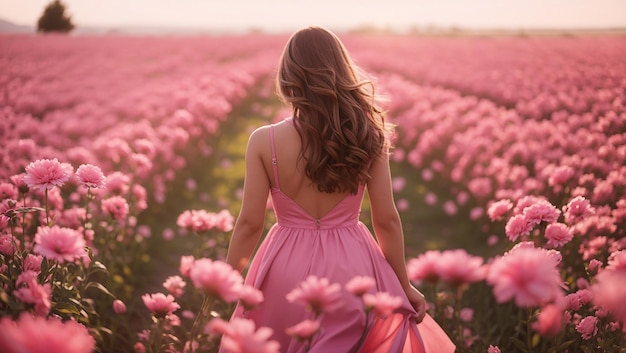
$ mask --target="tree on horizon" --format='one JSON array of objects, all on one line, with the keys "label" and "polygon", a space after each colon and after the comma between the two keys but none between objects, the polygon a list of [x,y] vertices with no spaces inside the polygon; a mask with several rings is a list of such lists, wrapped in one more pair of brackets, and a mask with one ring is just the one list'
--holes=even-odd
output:
[{"label": "tree on horizon", "polygon": [[47,5],[37,23],[37,32],[68,32],[75,28],[70,16],[66,14],[66,5],[59,0],[55,0]]}]

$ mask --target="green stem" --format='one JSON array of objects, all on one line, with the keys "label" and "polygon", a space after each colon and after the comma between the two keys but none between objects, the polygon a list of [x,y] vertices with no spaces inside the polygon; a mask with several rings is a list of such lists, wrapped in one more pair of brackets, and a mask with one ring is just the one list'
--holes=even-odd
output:
[{"label": "green stem", "polygon": [[532,341],[531,326],[530,324],[532,320],[533,312],[533,310],[530,306],[527,310],[528,315],[528,319],[526,323],[526,335],[528,352],[532,352]]},{"label": "green stem", "polygon": [[189,340],[189,352],[192,353],[193,351],[193,342],[197,333],[198,328],[201,324],[204,318],[206,312],[212,308],[212,304],[215,302],[210,295],[205,295],[203,301],[201,308],[195,318],[192,326],[191,333]]},{"label": "green stem", "polygon": [[[23,245],[23,243],[25,238],[26,230],[26,213],[23,213],[21,216],[21,224],[22,230],[21,239],[20,239]],[[27,205],[26,200],[26,196],[27,195],[23,194],[23,206],[25,209]]]},{"label": "green stem", "polygon": [[461,299],[462,293],[462,288],[463,287],[459,286],[456,293],[454,307],[454,313],[456,321],[456,325],[458,333],[459,345],[462,345],[464,341],[463,335],[463,331],[462,322],[460,316]]},{"label": "green stem", "polygon": [[46,221],[46,226],[50,226],[49,219],[48,201],[48,190],[46,187],[45,192],[45,203]]},{"label": "green stem", "polygon": [[151,352],[155,353],[159,353],[160,352],[160,348],[162,337],[162,333],[165,322],[165,317],[163,318],[158,318],[157,320],[157,324],[154,330],[152,331],[151,336]]}]

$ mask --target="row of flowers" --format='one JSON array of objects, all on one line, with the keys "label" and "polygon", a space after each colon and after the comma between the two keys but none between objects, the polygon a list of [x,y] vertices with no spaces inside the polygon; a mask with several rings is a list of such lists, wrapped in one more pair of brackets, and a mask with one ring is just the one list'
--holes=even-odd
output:
[{"label": "row of flowers", "polygon": [[[474,96],[460,94],[477,93],[488,80],[472,80],[474,88],[463,87],[463,79],[486,73],[486,66],[475,68],[478,72],[441,82],[442,71],[412,71],[397,60],[387,64],[368,57],[366,63],[378,69],[380,88],[394,99],[388,104],[389,116],[399,127],[394,158],[404,172],[393,181],[398,197],[398,208],[406,212],[435,207],[455,221],[475,224],[476,233],[464,235],[481,242],[486,236],[489,245],[499,244],[505,254],[485,258],[471,255],[464,250],[429,251],[409,261],[409,272],[433,300],[432,313],[466,350],[490,345],[523,352],[548,351],[612,351],[623,345],[625,321],[619,302],[626,294],[626,287],[618,281],[624,274],[622,262],[626,246],[624,228],[626,221],[626,142],[623,133],[626,122],[619,73],[610,82],[595,68],[573,62],[557,71],[556,76],[571,69],[587,72],[588,88],[605,84],[609,91],[589,90],[566,98],[588,102],[584,108],[561,105],[541,108],[538,114],[521,108],[536,91],[523,85],[516,88],[513,108],[503,99],[486,100],[479,97],[493,98],[494,90]],[[540,82],[547,95],[561,91],[562,80],[557,85],[548,79]],[[510,75],[498,85],[509,85],[517,79]],[[601,65],[613,62],[609,54],[596,64]],[[581,41],[578,48],[584,55],[587,42]],[[505,50],[501,56],[505,58],[511,53]],[[467,65],[453,70],[469,70]],[[497,329],[486,329],[495,322]],[[543,66],[549,69],[553,60]],[[445,84],[445,88],[429,84]]]},{"label": "row of flowers", "polygon": [[[590,112],[597,116],[605,115],[609,111],[623,113],[626,100],[625,92],[626,65],[622,59],[626,52],[626,41],[623,37],[610,36],[569,38],[561,37],[529,38],[518,37],[484,38],[470,37],[450,39],[410,37],[381,37],[351,38],[348,43],[361,65],[375,72],[393,72],[425,85],[449,88],[460,92],[466,96],[483,97],[499,105],[514,109],[521,115],[535,119],[549,118],[552,113],[562,110],[575,114]],[[379,55],[386,50],[394,55]],[[370,50],[374,47],[381,50]]]},{"label": "row of flowers", "polygon": [[[224,323],[235,301],[259,295],[253,289],[237,290],[221,300],[207,288],[221,282],[240,288],[240,280],[221,260],[233,218],[227,211],[188,210],[178,215],[177,226],[198,236],[197,252],[181,259],[180,275],[168,276],[163,284],[168,294],[150,292],[138,299],[133,291],[133,264],[148,255],[150,228],[138,224],[140,214],[150,213],[151,200],[166,202],[167,182],[199,163],[194,157],[213,155],[209,141],[221,133],[220,126],[253,88],[259,97],[269,97],[272,89],[259,81],[271,74],[285,37],[249,37],[208,40],[204,38],[179,40],[126,38],[6,38],[12,49],[3,77],[2,142],[0,195],[2,309],[0,348],[43,344],[28,337],[33,331],[70,352],[70,341],[85,352],[101,347],[130,346],[149,351],[215,350],[219,333],[228,349],[238,351],[247,338],[270,351],[279,349],[268,340],[270,333],[243,320]],[[472,352],[521,351],[614,349],[624,344],[624,312],[618,301],[624,297],[625,146],[622,78],[615,59],[622,47],[621,40],[600,39],[614,48],[601,46],[602,57],[586,57],[591,41],[549,39],[536,45],[557,45],[555,51],[525,67],[534,47],[523,39],[439,41],[406,37],[379,41],[376,51],[360,37],[347,40],[359,63],[377,74],[381,91],[390,94],[389,118],[399,126],[394,162],[408,172],[393,180],[401,211],[440,208],[456,221],[474,224],[494,235],[489,240],[506,248],[503,254],[487,259],[460,250],[429,251],[407,263],[410,275],[432,300],[430,312],[462,348]],[[149,328],[123,342],[115,332],[127,331],[141,309],[133,306],[135,301],[143,302],[153,317]],[[292,329],[306,343],[319,328],[313,320]],[[470,65],[454,65],[454,59],[467,50],[478,51]],[[562,50],[578,58],[575,64],[554,59]],[[62,326],[75,337],[48,337]],[[59,53],[73,53],[68,59],[46,60]],[[36,49],[43,40],[47,43],[45,56]],[[565,90],[581,83],[594,89]],[[193,283],[196,291],[186,291],[185,277]],[[148,51],[125,51],[130,43]],[[556,73],[552,75],[525,75],[527,71]],[[467,216],[458,213],[461,208],[471,209]],[[506,74],[514,66],[520,74]],[[391,55],[379,55],[383,46]],[[90,52],[92,62],[81,60]],[[180,308],[182,321],[174,314]]]}]

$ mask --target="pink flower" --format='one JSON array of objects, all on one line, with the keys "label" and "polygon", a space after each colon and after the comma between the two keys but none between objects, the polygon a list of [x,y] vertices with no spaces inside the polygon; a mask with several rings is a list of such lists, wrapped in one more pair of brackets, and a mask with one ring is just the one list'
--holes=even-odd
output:
[{"label": "pink flower", "polygon": [[320,330],[320,322],[317,320],[305,320],[293,326],[286,329],[286,333],[291,336],[296,337],[300,341],[305,341],[309,339]]},{"label": "pink flower", "polygon": [[580,333],[582,338],[585,340],[587,340],[596,335],[597,331],[597,325],[598,319],[594,316],[587,316],[580,321],[576,326],[576,330]]},{"label": "pink flower", "polygon": [[119,222],[121,222],[125,220],[129,213],[129,206],[127,200],[120,196],[117,195],[101,201],[101,207],[103,212],[110,215]]},{"label": "pink flower", "polygon": [[177,298],[181,296],[183,294],[186,283],[180,276],[175,275],[175,276],[168,276],[163,284],[163,287],[168,290],[168,292]]},{"label": "pink flower", "polygon": [[0,230],[4,229],[8,227],[10,223],[10,218],[4,215],[5,214],[0,214]]},{"label": "pink flower", "polygon": [[613,270],[626,270],[626,250],[621,250],[612,253],[609,255],[608,262],[606,269]]},{"label": "pink flower", "polygon": [[453,201],[449,200],[444,202],[443,207],[444,212],[448,215],[451,216],[455,215],[458,211],[458,209],[456,205]]},{"label": "pink flower", "polygon": [[111,193],[123,195],[127,194],[130,188],[131,177],[118,171],[112,173],[106,177],[106,189]]},{"label": "pink flower", "polygon": [[42,190],[49,190],[56,186],[62,186],[69,179],[69,175],[56,158],[51,160],[47,159],[43,159],[32,162],[26,167],[26,175],[24,178],[24,182],[31,188]]},{"label": "pink flower", "polygon": [[140,342],[136,342],[133,347],[134,352],[137,353],[145,353],[146,351],[145,345],[144,344]]},{"label": "pink flower", "polygon": [[39,255],[29,254],[24,258],[23,263],[23,271],[33,271],[39,273],[41,270],[41,265],[43,258],[43,256]]},{"label": "pink flower", "polygon": [[193,256],[182,256],[180,261],[179,272],[180,270],[182,276],[187,277],[189,277],[190,271],[194,264],[195,260]]},{"label": "pink flower", "polygon": [[224,320],[220,318],[214,318],[208,322],[204,329],[205,334],[206,333],[221,334],[230,334],[232,331],[229,322]]},{"label": "pink flower", "polygon": [[460,319],[465,322],[469,322],[473,320],[474,310],[475,309],[469,308],[464,308],[460,310],[459,315]]},{"label": "pink flower", "polygon": [[174,238],[175,236],[175,231],[170,228],[165,228],[162,233],[162,238],[165,240],[170,240]]},{"label": "pink flower", "polygon": [[573,168],[569,166],[565,165],[564,166],[560,166],[556,168],[551,175],[548,180],[549,185],[552,186],[562,185],[569,181],[573,177],[575,172]]},{"label": "pink flower", "polygon": [[367,276],[356,276],[349,281],[345,286],[345,289],[350,292],[356,296],[360,297],[371,289],[376,285],[375,279],[371,277]]},{"label": "pink flower", "polygon": [[243,279],[239,272],[235,270],[228,264],[222,261],[214,261],[207,258],[203,258],[195,261],[190,271],[190,278],[195,287],[202,290],[208,295],[221,299],[227,302],[233,302],[238,300],[241,287],[243,283]]},{"label": "pink flower", "polygon": [[181,213],[177,219],[177,225],[183,228],[187,228],[199,233],[207,231],[213,229],[216,225],[218,220],[214,213],[210,213],[204,210],[188,210]]},{"label": "pink flower", "polygon": [[537,225],[543,221],[549,223],[556,222],[561,212],[554,206],[547,201],[543,200],[539,200],[534,204],[527,207],[523,210],[523,214],[526,220],[532,224]]},{"label": "pink flower", "polygon": [[134,184],[132,187],[132,195],[134,196],[135,200],[135,208],[139,210],[144,210],[148,207],[147,202],[147,192],[145,188],[141,185],[139,184]]},{"label": "pink flower", "polygon": [[253,309],[261,303],[263,302],[264,298],[263,293],[259,290],[251,286],[247,285],[242,285],[239,295],[240,296],[240,300],[245,309],[249,310]]},{"label": "pink flower", "polygon": [[421,281],[423,280],[434,284],[440,280],[440,274],[438,270],[438,262],[442,252],[434,250],[430,250],[420,255],[417,258],[409,260],[407,264],[407,270],[410,280],[415,281]]},{"label": "pink flower", "polygon": [[51,288],[49,283],[42,285],[37,282],[37,273],[33,271],[25,271],[19,275],[16,281],[16,289],[13,293],[16,299],[26,304],[30,304],[34,306],[35,314],[39,316],[47,316],[51,307]]},{"label": "pink flower", "polygon": [[402,198],[400,199],[398,199],[396,203],[396,206],[398,210],[403,212],[408,210],[410,206],[410,204],[409,200]]},{"label": "pink flower", "polygon": [[496,221],[502,219],[506,213],[512,209],[513,205],[511,201],[507,199],[503,199],[496,202],[490,205],[487,211],[487,215],[488,215],[491,221]]},{"label": "pink flower", "polygon": [[0,320],[0,346],[4,353],[20,353],[24,352],[33,353],[63,352],[64,353],[93,353],[96,347],[96,342],[85,327],[75,321],[71,320],[64,322],[54,316],[48,319],[41,317],[34,317],[27,313],[22,313],[19,317],[17,321],[13,321],[10,317],[6,317]]},{"label": "pink flower", "polygon": [[104,188],[106,184],[106,179],[100,168],[96,166],[89,164],[83,164],[78,167],[75,174],[80,184],[88,188]]},{"label": "pink flower", "polygon": [[528,195],[519,199],[516,204],[514,208],[514,213],[517,214],[522,214],[525,208],[526,208],[536,203],[541,201],[545,201],[545,199],[537,196],[532,195]]},{"label": "pink flower", "polygon": [[218,319],[213,319],[208,324],[205,331],[219,333],[224,333],[221,341],[223,349],[230,353],[280,353],[280,344],[276,341],[268,339],[272,336],[273,330],[267,327],[261,327],[256,329],[253,321],[241,318],[233,318],[228,324],[224,320]]},{"label": "pink flower", "polygon": [[7,199],[17,199],[18,195],[16,187],[13,184],[5,182],[1,182],[3,183],[0,183],[0,200]]},{"label": "pink flower", "polygon": [[487,348],[487,353],[501,353],[501,351],[499,347],[497,346],[489,345],[488,350]]},{"label": "pink flower", "polygon": [[127,309],[127,308],[123,301],[117,299],[113,301],[113,308],[115,313],[119,315],[126,313]]},{"label": "pink flower", "polygon": [[425,168],[424,170],[423,168],[421,175],[423,180],[425,181],[429,181],[433,179],[434,177],[434,173],[431,169],[427,168]]},{"label": "pink flower", "polygon": [[39,227],[34,239],[35,244],[33,251],[38,254],[42,255],[47,258],[61,262],[71,262],[79,259],[86,254],[85,246],[86,244],[83,235],[79,232],[73,229],[56,226],[49,227],[48,226]]},{"label": "pink flower", "polygon": [[592,215],[595,213],[595,209],[590,206],[590,201],[581,196],[578,196],[573,199],[565,206],[563,208],[564,217],[567,224],[571,224],[575,223]]},{"label": "pink flower", "polygon": [[232,230],[234,225],[234,218],[226,208],[215,215],[216,220],[215,221],[215,227],[219,230],[223,232],[228,232]]},{"label": "pink flower", "polygon": [[595,184],[592,194],[591,199],[594,204],[601,204],[606,203],[611,200],[615,193],[614,188],[612,183],[607,180],[600,180]]},{"label": "pink flower", "polygon": [[26,173],[20,173],[14,175],[10,177],[11,182],[15,185],[20,193],[24,194],[28,193],[29,189],[29,187],[24,181],[25,176],[26,178]]},{"label": "pink flower", "polygon": [[427,192],[424,199],[426,204],[431,206],[437,203],[438,197],[437,199],[437,195],[431,192]]},{"label": "pink flower", "polygon": [[558,334],[561,330],[563,326],[564,322],[563,317],[564,313],[563,310],[556,305],[552,304],[549,304],[542,308],[537,318],[537,321],[531,324],[532,329],[541,335],[548,337],[552,337]]},{"label": "pink flower", "polygon": [[533,229],[533,224],[526,219],[524,215],[519,214],[510,218],[507,223],[505,227],[505,233],[511,241],[515,241],[518,237],[523,236],[529,235],[531,230]]},{"label": "pink flower", "polygon": [[561,279],[557,269],[557,260],[543,249],[527,247],[519,247],[494,260],[490,266],[487,276],[487,282],[493,286],[493,292],[496,299],[500,304],[514,298],[517,305],[526,307],[542,305],[558,299],[563,295],[561,289]]},{"label": "pink flower", "polygon": [[556,248],[564,245],[571,241],[573,237],[573,231],[566,225],[562,223],[550,223],[546,228],[545,233],[545,237],[548,239],[547,244],[551,246]]},{"label": "pink flower", "polygon": [[473,179],[469,181],[468,186],[469,191],[477,198],[480,199],[488,197],[492,192],[492,184],[490,179],[485,177],[479,177]]},{"label": "pink flower", "polygon": [[595,282],[591,287],[591,292],[593,296],[593,300],[594,304],[605,310],[611,312],[615,317],[619,321],[626,325],[626,305],[624,305],[624,298],[626,298],[626,270],[609,270],[605,269],[596,275]]},{"label": "pink flower", "polygon": [[16,248],[13,243],[13,238],[10,234],[6,233],[4,234],[0,234],[0,254],[11,256],[16,252]]},{"label": "pink flower", "polygon": [[392,179],[392,188],[394,192],[399,192],[403,190],[406,184],[406,179],[403,177],[396,177]]},{"label": "pink flower", "polygon": [[332,312],[341,305],[340,293],[341,287],[338,283],[331,284],[327,278],[319,278],[313,275],[310,275],[295,288],[286,295],[287,300],[292,303],[297,303],[305,305],[317,314],[325,312]]},{"label": "pink flower", "polygon": [[398,308],[402,305],[402,297],[392,296],[386,292],[379,292],[375,294],[365,293],[362,298],[367,311],[368,310],[373,310],[376,315],[381,317],[385,317],[391,314]]},{"label": "pink flower", "polygon": [[465,250],[461,249],[443,251],[440,256],[436,268],[439,274],[441,280],[453,286],[459,286],[468,283],[478,282],[484,278],[483,258],[476,256],[469,255]]},{"label": "pink flower", "polygon": [[588,266],[588,271],[595,274],[598,270],[602,268],[602,262],[595,259],[591,259]]},{"label": "pink flower", "polygon": [[154,294],[144,294],[142,297],[143,302],[150,312],[154,314],[155,317],[159,318],[163,318],[168,315],[179,309],[180,305],[175,302],[175,298],[170,295],[165,295],[161,293],[156,293]]}]

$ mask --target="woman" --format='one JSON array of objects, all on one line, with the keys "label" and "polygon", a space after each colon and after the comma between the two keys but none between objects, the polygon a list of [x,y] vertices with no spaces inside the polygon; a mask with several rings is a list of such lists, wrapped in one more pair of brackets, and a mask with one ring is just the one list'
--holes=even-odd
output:
[{"label": "woman", "polygon": [[[313,316],[302,304],[288,302],[285,296],[311,275],[343,285],[356,276],[375,278],[376,284],[371,292],[385,292],[402,298],[402,305],[391,315],[374,320],[366,319],[361,299],[344,290],[341,294],[341,306],[321,316],[321,331],[315,335],[308,348],[310,352],[429,352],[445,353],[454,351],[454,345],[436,323],[425,312],[425,298],[409,281],[406,271],[403,235],[400,219],[393,198],[390,173],[388,132],[381,111],[375,104],[372,84],[362,78],[340,40],[331,32],[319,27],[310,27],[297,31],[289,40],[281,57],[277,81],[278,95],[292,107],[293,116],[278,123],[256,129],[250,136],[246,156],[246,169],[242,207],[234,228],[226,262],[240,271],[246,266],[264,229],[266,201],[270,191],[277,220],[254,256],[246,277],[246,283],[262,291],[265,299],[258,308],[244,312],[243,307],[237,307],[233,316],[253,319],[258,327],[265,326],[273,329],[273,339],[280,343],[282,352],[304,352],[303,343],[287,334],[286,329]],[[375,239],[366,226],[359,222],[360,205],[366,188],[369,196]]]}]

